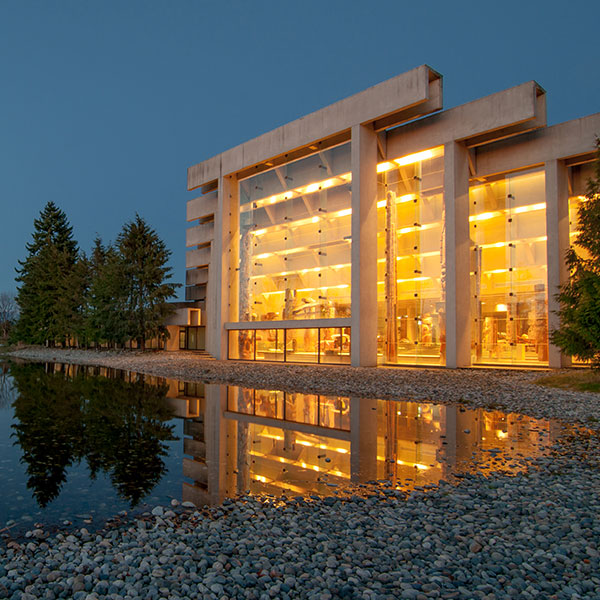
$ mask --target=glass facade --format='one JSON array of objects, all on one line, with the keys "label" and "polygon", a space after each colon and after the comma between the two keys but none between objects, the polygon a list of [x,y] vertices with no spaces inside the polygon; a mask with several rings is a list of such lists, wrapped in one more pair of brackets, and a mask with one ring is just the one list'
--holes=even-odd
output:
[{"label": "glass facade", "polygon": [[378,164],[378,236],[377,240],[378,260],[377,294],[378,298],[378,361],[385,363],[424,364],[445,364],[444,242],[443,147],[439,147]]},{"label": "glass facade", "polygon": [[308,363],[350,364],[350,327],[331,327],[328,328],[266,329],[253,330],[249,329],[239,330],[230,330],[229,335],[228,358],[242,360],[258,360]]},{"label": "glass facade", "polygon": [[342,317],[350,317],[351,207],[351,179],[350,144],[346,143],[269,170],[243,180],[239,184],[240,225],[239,248],[239,321],[291,320]]},{"label": "glass facade", "polygon": [[544,171],[539,170],[506,175],[495,181],[473,186],[469,190],[471,254],[471,277],[472,363],[523,364],[548,364],[546,215]]}]

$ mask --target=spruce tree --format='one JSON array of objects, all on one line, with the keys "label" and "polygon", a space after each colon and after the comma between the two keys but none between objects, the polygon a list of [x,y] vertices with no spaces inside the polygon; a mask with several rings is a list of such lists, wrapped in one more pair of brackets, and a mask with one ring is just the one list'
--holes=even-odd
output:
[{"label": "spruce tree", "polygon": [[579,254],[573,246],[567,252],[566,261],[570,271],[570,281],[561,287],[557,298],[560,304],[560,328],[552,332],[551,341],[565,353],[584,361],[590,361],[592,368],[600,369],[600,139],[596,139],[597,155],[594,167],[595,176],[588,181],[586,200],[580,204],[578,213],[579,225],[579,232],[574,243],[580,250]]},{"label": "spruce tree", "polygon": [[87,338],[96,343],[107,343],[111,346],[117,344],[122,346],[128,338],[127,315],[127,296],[128,284],[122,258],[112,245],[104,246],[99,238],[96,238],[90,261],[90,275],[91,281],[88,295],[86,324]]},{"label": "spruce tree", "polygon": [[133,221],[125,224],[117,239],[117,246],[122,262],[123,273],[126,283],[126,308],[128,337],[137,341],[138,348],[144,349],[146,340],[156,337],[163,340],[167,334],[166,328],[163,324],[165,319],[172,311],[167,301],[173,296],[178,285],[167,282],[171,277],[171,268],[166,265],[171,253],[157,234],[137,213]]},{"label": "spruce tree", "polygon": [[69,337],[75,335],[74,324],[74,317],[78,314],[80,301],[77,297],[76,281],[74,277],[75,268],[78,258],[78,248],[65,213],[52,202],[48,202],[40,214],[39,218],[34,220],[34,230],[31,242],[26,245],[28,255],[24,261],[19,261],[16,280],[19,284],[17,295],[17,301],[20,311],[19,318],[12,337],[16,340],[31,343],[65,343]]}]

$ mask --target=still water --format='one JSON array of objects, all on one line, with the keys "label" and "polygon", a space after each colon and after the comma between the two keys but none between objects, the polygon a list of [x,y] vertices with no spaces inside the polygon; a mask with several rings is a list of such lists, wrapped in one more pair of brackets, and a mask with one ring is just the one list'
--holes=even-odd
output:
[{"label": "still water", "polygon": [[523,458],[543,455],[562,429],[557,423],[496,411],[470,410],[458,405],[444,405],[396,400],[375,400],[294,393],[209,384],[196,384],[95,367],[27,363],[0,365],[0,531],[15,533],[38,522],[49,528],[69,522],[78,527],[95,528],[120,511],[143,511],[156,504],[166,504],[175,499],[201,505],[217,503],[243,492],[298,495],[330,495],[373,480],[386,480],[397,489],[408,489],[475,472],[516,472],[523,468]]}]

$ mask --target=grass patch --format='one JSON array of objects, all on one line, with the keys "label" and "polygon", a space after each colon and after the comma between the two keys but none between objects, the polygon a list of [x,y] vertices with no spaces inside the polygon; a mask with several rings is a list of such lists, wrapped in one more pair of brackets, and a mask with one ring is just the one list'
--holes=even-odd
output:
[{"label": "grass patch", "polygon": [[600,393],[600,372],[597,373],[589,370],[583,370],[544,376],[534,382],[537,384],[557,388],[565,389],[573,391]]}]

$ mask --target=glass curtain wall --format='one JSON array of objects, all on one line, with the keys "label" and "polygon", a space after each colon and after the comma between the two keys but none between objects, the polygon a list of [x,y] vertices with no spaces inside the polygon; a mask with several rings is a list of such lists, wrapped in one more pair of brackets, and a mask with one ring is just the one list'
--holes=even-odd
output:
[{"label": "glass curtain wall", "polygon": [[[351,163],[350,144],[346,143],[272,169],[240,181],[239,321],[252,321],[329,318],[350,316],[351,208]],[[302,339],[311,347],[314,341]]]},{"label": "glass curtain wall", "polygon": [[472,363],[524,364],[548,364],[546,220],[545,185],[544,171],[536,170],[504,176],[498,180],[472,186],[469,191],[471,252],[471,281]]},{"label": "glass curtain wall", "polygon": [[421,364],[445,364],[445,353],[444,242],[443,146],[378,164],[378,201],[377,205],[378,223],[378,361],[384,363]]}]

